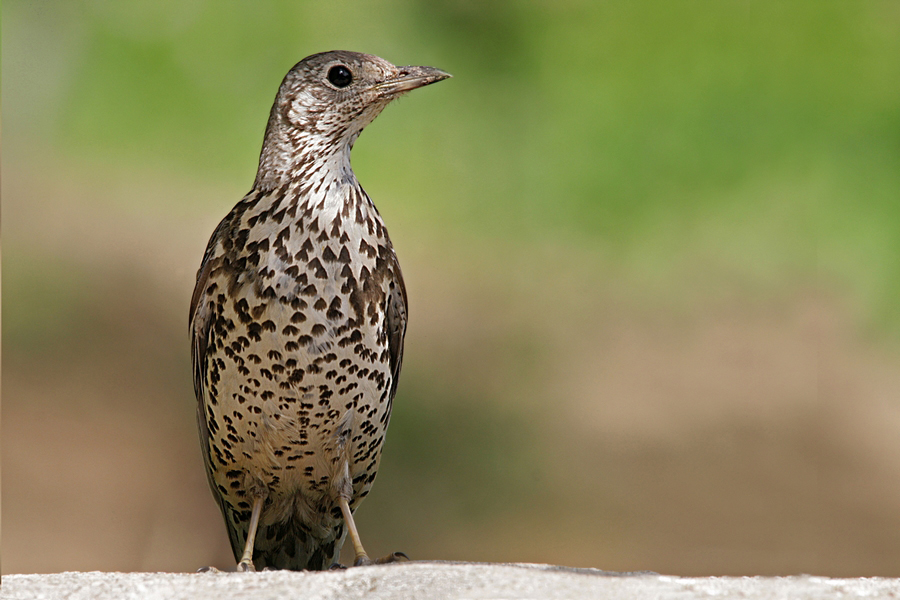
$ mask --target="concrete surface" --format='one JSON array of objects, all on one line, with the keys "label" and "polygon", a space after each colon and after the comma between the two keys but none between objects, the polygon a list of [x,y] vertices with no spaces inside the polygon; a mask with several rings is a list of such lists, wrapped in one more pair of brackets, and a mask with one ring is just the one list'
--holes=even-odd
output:
[{"label": "concrete surface", "polygon": [[8,575],[3,577],[0,597],[4,600],[54,600],[63,598],[77,600],[152,600],[253,598],[257,600],[304,599],[419,599],[625,599],[743,598],[748,599],[900,598],[900,579],[874,578],[838,579],[810,576],[778,577],[725,577],[691,578],[649,574],[619,574],[590,569],[575,569],[545,565],[435,562],[413,562],[327,572],[195,573],[135,573],[73,572],[39,575]]}]

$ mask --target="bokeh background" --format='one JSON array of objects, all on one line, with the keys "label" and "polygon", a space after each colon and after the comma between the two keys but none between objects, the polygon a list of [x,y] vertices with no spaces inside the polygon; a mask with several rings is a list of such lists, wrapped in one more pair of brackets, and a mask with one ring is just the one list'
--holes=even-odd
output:
[{"label": "bokeh background", "polygon": [[411,309],[404,370],[378,482],[357,516],[370,554],[403,550],[416,559],[544,562],[618,570],[647,569],[676,574],[751,574],[900,575],[900,4],[894,1],[653,2],[405,0],[363,2],[6,0],[2,8],[3,172],[2,568],[4,573],[73,570],[192,570],[232,564],[220,515],[207,488],[195,432],[186,314],[196,269],[212,228],[251,186],[269,106],[284,73],[307,53],[340,48],[376,53],[398,64],[434,64],[456,77],[396,102],[366,130],[353,153],[355,170],[387,221],[408,282]]}]

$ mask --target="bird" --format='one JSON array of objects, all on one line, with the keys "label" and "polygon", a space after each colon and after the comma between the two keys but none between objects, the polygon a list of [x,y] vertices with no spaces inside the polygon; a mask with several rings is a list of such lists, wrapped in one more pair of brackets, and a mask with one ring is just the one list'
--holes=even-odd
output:
[{"label": "bird", "polygon": [[334,569],[348,533],[354,548],[354,566],[409,560],[400,552],[372,561],[362,545],[353,514],[372,487],[378,468],[400,374],[407,321],[407,295],[397,256],[377,208],[355,177],[349,158],[358,135],[393,100],[409,91],[447,79],[451,74],[428,66],[396,66],[378,56],[346,51],[331,51],[308,56],[291,68],[281,83],[270,112],[253,187],[214,229],[202,259],[190,305],[191,352],[199,434],[209,485],[223,515],[238,571],[269,569],[313,570]]}]

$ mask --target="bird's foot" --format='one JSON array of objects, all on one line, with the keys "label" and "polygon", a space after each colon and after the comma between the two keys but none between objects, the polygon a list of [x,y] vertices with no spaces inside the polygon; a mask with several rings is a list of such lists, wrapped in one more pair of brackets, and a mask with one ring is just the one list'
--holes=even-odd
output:
[{"label": "bird's foot", "polygon": [[338,570],[346,570],[347,566],[337,562],[335,562],[330,565],[327,570],[331,571]]},{"label": "bird's foot", "polygon": [[237,564],[236,571],[239,572],[254,572],[256,571],[255,567],[251,561],[242,560]]},{"label": "bird's foot", "polygon": [[358,556],[353,566],[363,566],[377,564],[386,564],[398,562],[406,562],[410,561],[409,557],[403,552],[394,552],[386,556],[373,560],[366,555]]},{"label": "bird's foot", "polygon": [[199,573],[220,573],[221,571],[215,567],[211,566],[205,566],[200,568],[196,571]]},{"label": "bird's foot", "polygon": [[410,562],[411,559],[403,552],[394,552],[386,556],[376,559],[375,564],[387,564],[397,562]]}]

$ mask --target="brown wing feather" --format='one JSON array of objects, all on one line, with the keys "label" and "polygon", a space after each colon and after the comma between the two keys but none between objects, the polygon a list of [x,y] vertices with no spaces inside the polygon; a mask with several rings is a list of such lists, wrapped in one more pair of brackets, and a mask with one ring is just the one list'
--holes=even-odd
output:
[{"label": "brown wing feather", "polygon": [[388,345],[392,378],[390,396],[391,400],[395,396],[402,363],[405,332],[406,332],[408,303],[406,290],[401,270],[395,256],[393,270],[394,280],[388,294],[386,316],[387,323]]},{"label": "brown wing feather", "polygon": [[191,300],[189,317],[191,336],[193,381],[197,407],[197,419],[200,437],[201,451],[210,488],[224,517],[233,551],[238,558],[244,542],[241,532],[230,517],[222,496],[217,489],[213,477],[213,467],[209,444],[209,429],[207,424],[206,407],[207,391],[205,385],[207,366],[207,352],[212,322],[214,316],[208,305],[205,305],[210,276],[216,266],[220,264],[221,258],[212,258],[222,223],[212,237],[197,275],[197,279]]},{"label": "brown wing feather", "polygon": [[190,327],[191,333],[193,384],[197,405],[197,417],[200,433],[201,447],[207,474],[215,495],[219,497],[212,482],[212,468],[208,444],[209,434],[205,411],[206,394],[205,385],[206,361],[211,321],[211,314],[208,308],[200,306],[204,296],[212,266],[212,260],[205,260],[198,273],[196,285],[192,297],[190,308]]}]

